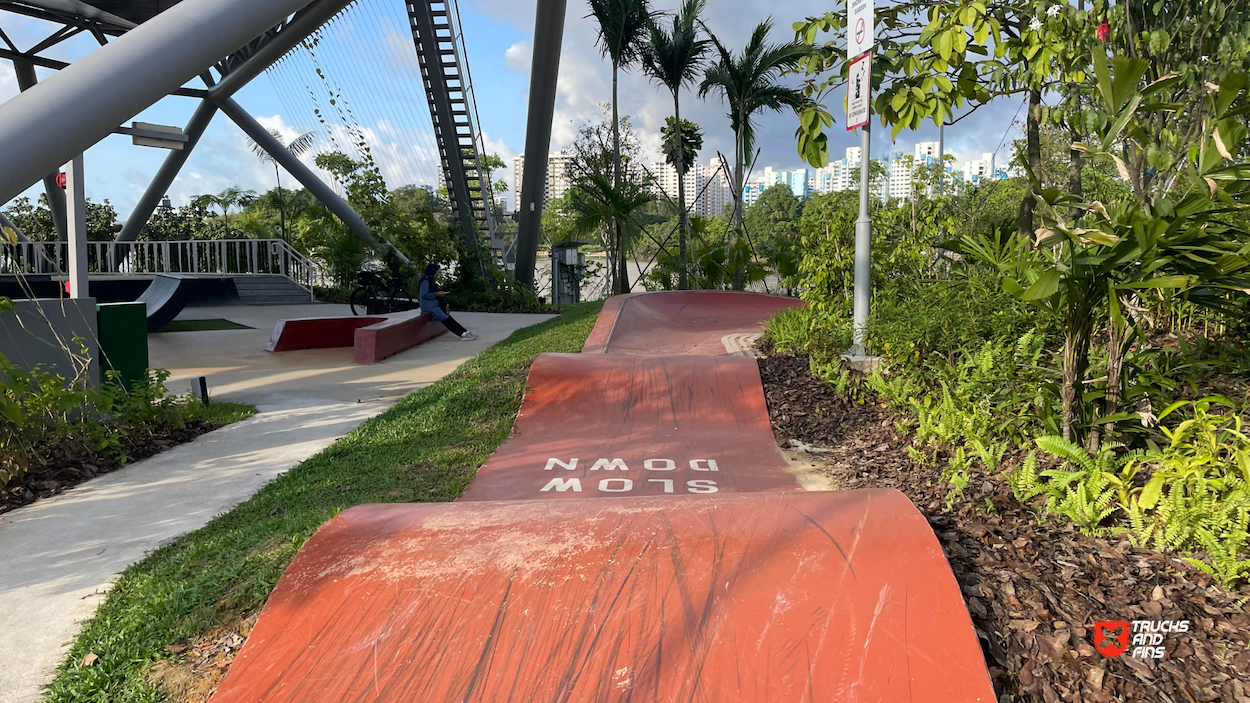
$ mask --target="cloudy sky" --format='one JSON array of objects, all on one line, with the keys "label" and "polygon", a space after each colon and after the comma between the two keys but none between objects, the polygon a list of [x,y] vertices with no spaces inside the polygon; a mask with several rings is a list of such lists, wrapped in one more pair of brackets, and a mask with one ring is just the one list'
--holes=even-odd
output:
[{"label": "cloudy sky", "polygon": [[[415,58],[401,0],[364,0],[329,28],[316,56],[296,54],[243,90],[236,99],[263,123],[291,137],[308,130],[317,132],[318,149],[341,148],[352,152],[352,143],[368,143],[391,185],[432,182],[435,167],[429,115],[416,74]],[[523,148],[535,0],[460,0],[460,12],[486,144],[508,162]],[[571,142],[579,123],[597,118],[611,94],[611,66],[601,58],[585,0],[569,0],[552,147],[553,152]],[[245,136],[220,114],[168,193],[176,204],[235,185],[260,190],[273,187],[274,171],[251,154]],[[165,156],[161,150],[131,146],[129,138],[114,135],[87,152],[88,197],[110,199],[124,220]],[[708,26],[732,49],[740,46],[766,11],[775,17],[774,41],[789,40],[791,23],[829,6],[809,0],[774,0],[768,4],[741,0],[711,0],[705,20]],[[1015,101],[988,106],[946,131],[947,149],[962,161],[999,148],[999,163],[1007,157],[1013,135],[1010,125],[1019,105]],[[621,113],[631,115],[646,150],[656,150],[659,130],[672,108],[670,95],[637,71],[621,77]],[[765,114],[760,120],[758,144],[762,151],[757,167],[801,168],[795,149],[793,114]],[[706,135],[702,161],[730,152],[732,140],[724,107],[714,96],[703,102],[690,92],[683,96],[683,116],[702,125]],[[170,97],[136,117],[139,121],[183,125],[195,107],[195,99]],[[49,33],[50,25],[0,12],[0,25],[19,47],[31,46]],[[936,139],[936,129],[929,123],[920,132],[902,132],[892,145],[884,129],[876,131],[873,155],[899,150],[909,153],[916,142]],[[46,54],[71,62],[95,48],[89,37],[79,37]],[[846,146],[858,145],[858,137],[834,124],[831,153],[837,159]],[[0,63],[0,102],[18,92],[10,66]],[[329,108],[327,90],[340,92],[344,99]],[[676,1],[655,3],[658,10],[673,10]],[[328,124],[320,125],[313,104],[318,104]],[[317,67],[330,77],[330,85],[317,79]]]}]

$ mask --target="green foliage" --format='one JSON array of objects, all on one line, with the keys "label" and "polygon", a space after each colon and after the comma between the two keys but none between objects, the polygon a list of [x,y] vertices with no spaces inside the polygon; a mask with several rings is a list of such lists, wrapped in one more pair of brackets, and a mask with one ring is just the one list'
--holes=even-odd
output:
[{"label": "green foliage", "polygon": [[[57,241],[59,238],[56,231],[46,195],[40,194],[35,204],[26,196],[16,198],[4,212],[16,228],[32,241]],[[99,203],[94,202],[87,198],[86,206],[87,240],[92,241],[112,241],[121,228],[116,210],[107,199]]]},{"label": "green foliage", "polygon": [[666,162],[674,167],[679,174],[686,174],[696,161],[698,152],[703,148],[703,134],[698,125],[688,120],[682,119],[680,131],[677,126],[678,122],[675,117],[668,117],[665,122],[665,126],[661,129],[662,147]]},{"label": "green foliage", "polygon": [[[896,363],[910,357],[922,363],[934,355],[952,360],[960,350],[974,349],[990,340],[1017,340],[1034,329],[1050,329],[1050,319],[1003,292],[995,278],[971,271],[966,277],[944,280],[904,279],[882,287],[869,320],[869,347]],[[1039,334],[1036,341],[1042,342],[1046,339]]]},{"label": "green foliage", "polygon": [[825,364],[837,359],[840,354],[851,345],[852,329],[849,319],[843,316],[829,314],[811,307],[785,309],[770,319],[763,334],[763,340],[770,343],[783,352],[809,355],[815,364]]},{"label": "green foliage", "polygon": [[449,227],[439,222],[434,215],[431,195],[423,189],[415,188],[390,193],[378,168],[372,161],[356,161],[339,152],[324,152],[315,158],[316,166],[330,173],[345,188],[347,201],[364,220],[376,238],[394,246],[411,261],[417,263],[446,263],[455,259],[460,252],[461,238]]},{"label": "green foliage", "polygon": [[1073,470],[1060,469],[1041,472],[1039,484],[1047,498],[1046,508],[1050,512],[1065,516],[1086,534],[1097,534],[1103,522],[1117,511],[1118,506],[1114,504],[1118,489],[1122,484],[1115,472],[1125,460],[1117,455],[1115,445],[1107,444],[1095,455],[1091,456],[1082,448],[1060,437],[1044,436],[1035,440],[1038,447],[1074,466]]},{"label": "green foliage", "polygon": [[17,367],[0,354],[0,487],[28,472],[66,457],[126,462],[130,451],[185,427],[189,422],[202,421],[217,425],[232,422],[255,410],[233,404],[203,405],[191,395],[173,396],[164,388],[170,372],[161,370],[152,370],[144,381],[125,389],[115,372],[110,372],[104,384],[89,388],[82,379],[70,379],[37,367],[31,370]]}]

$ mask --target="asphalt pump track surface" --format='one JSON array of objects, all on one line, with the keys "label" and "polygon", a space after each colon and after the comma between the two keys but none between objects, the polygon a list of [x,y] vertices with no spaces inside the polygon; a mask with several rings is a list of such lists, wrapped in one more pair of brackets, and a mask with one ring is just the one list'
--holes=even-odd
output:
[{"label": "asphalt pump track surface", "polygon": [[362,505],[337,515],[312,537],[275,588],[247,642],[213,699],[215,703],[266,701],[924,701],[995,701],[984,660],[956,582],[928,523],[903,494],[892,490],[802,492],[772,434],[756,362],[728,354],[725,336],[758,332],[764,319],[798,301],[746,293],[676,292],[626,295],[609,300],[582,354],[544,354],[535,361],[513,434],[491,457],[456,504]]}]

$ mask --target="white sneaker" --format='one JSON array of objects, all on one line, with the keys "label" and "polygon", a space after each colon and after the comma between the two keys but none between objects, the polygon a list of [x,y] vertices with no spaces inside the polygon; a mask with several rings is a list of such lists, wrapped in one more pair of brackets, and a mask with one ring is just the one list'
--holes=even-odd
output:
[{"label": "white sneaker", "polygon": [[465,341],[469,341],[478,340],[479,336],[471,332],[466,331],[465,334],[460,337],[461,340]]}]

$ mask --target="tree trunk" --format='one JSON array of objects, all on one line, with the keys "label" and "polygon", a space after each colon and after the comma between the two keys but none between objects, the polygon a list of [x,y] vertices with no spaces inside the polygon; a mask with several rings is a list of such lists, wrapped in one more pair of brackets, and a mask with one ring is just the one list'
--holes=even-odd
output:
[{"label": "tree trunk", "polygon": [[1039,177],[1041,161],[1040,134],[1041,104],[1041,90],[1031,89],[1029,93],[1029,106],[1026,117],[1027,167],[1029,178],[1025,194],[1020,206],[1018,216],[1018,233],[1021,240],[1031,243],[1034,239],[1034,212],[1036,205],[1036,187],[1033,180]]},{"label": "tree trunk", "polygon": [[[618,94],[618,83],[619,67],[614,64],[613,69],[612,98],[612,107],[614,162],[614,188],[619,191],[621,186],[622,166],[619,127]],[[630,286],[628,270],[628,261],[625,249],[623,223],[617,220],[614,224],[614,232],[618,257],[618,294],[624,294],[630,291]]]},{"label": "tree trunk", "polygon": [[679,228],[679,281],[678,286],[680,290],[689,290],[687,252],[687,244],[689,233],[687,212],[685,200],[685,181],[686,165],[684,161],[684,149],[678,92],[674,90],[674,108],[676,131],[676,137],[679,149],[678,170]]},{"label": "tree trunk", "polygon": [[[1118,325],[1113,322],[1109,325],[1109,336],[1107,344],[1107,377],[1103,413],[1104,418],[1118,412],[1122,393],[1123,369],[1130,327],[1126,320]],[[1100,434],[1097,427],[1090,432],[1089,448],[1091,453],[1097,452],[1100,442]],[[1106,423],[1105,433],[1109,438],[1114,432],[1116,423]]]},{"label": "tree trunk", "polygon": [[[1082,177],[1084,162],[1083,154],[1079,151],[1074,149],[1069,149],[1068,186],[1068,192],[1084,200]],[[1073,128],[1069,134],[1072,144],[1081,141],[1082,136]],[[1071,208],[1068,215],[1075,221],[1079,218],[1082,212],[1079,208]]]},{"label": "tree trunk", "polygon": [[1076,442],[1076,430],[1077,418],[1082,402],[1084,381],[1089,361],[1088,356],[1092,323],[1088,314],[1082,310],[1071,310],[1066,327],[1063,357],[1062,414],[1062,435],[1065,440]]},{"label": "tree trunk", "polygon": [[279,201],[280,221],[281,236],[285,243],[290,244],[288,240],[285,218],[284,198],[280,180],[280,173],[278,167],[275,161],[275,171]]},{"label": "tree trunk", "polygon": [[[744,158],[741,134],[735,133],[735,158],[733,191],[734,207],[731,228],[732,232],[731,245],[735,250],[739,244],[742,235],[743,217],[743,188]],[[736,253],[731,253],[735,257],[733,281],[734,290],[740,291],[744,289],[743,277],[744,273],[742,264],[740,259],[736,258]]]}]

